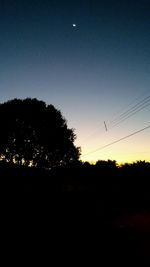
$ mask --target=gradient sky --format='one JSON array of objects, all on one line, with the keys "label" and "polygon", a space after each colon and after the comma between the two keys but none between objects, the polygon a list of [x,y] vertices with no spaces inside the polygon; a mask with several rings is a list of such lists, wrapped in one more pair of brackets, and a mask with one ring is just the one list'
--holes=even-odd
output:
[{"label": "gradient sky", "polygon": [[[15,98],[35,97],[43,100],[48,104],[52,104],[59,109],[67,120],[69,127],[74,128],[77,135],[76,145],[81,146],[82,150],[82,159],[90,161],[113,159],[120,163],[125,161],[146,160],[150,161],[150,128],[140,133],[97,152],[91,152],[105,145],[150,125],[150,105],[121,123],[105,131],[104,122],[108,125],[115,118],[145,98],[149,99],[150,91],[150,0],[80,0],[74,1],[52,0],[0,0],[0,103]],[[76,27],[71,26],[75,23]]]}]

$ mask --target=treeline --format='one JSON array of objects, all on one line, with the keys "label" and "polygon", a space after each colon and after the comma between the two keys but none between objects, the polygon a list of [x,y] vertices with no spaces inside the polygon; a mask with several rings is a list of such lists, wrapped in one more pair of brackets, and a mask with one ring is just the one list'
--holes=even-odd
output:
[{"label": "treeline", "polygon": [[26,197],[33,196],[37,199],[40,195],[44,198],[68,196],[77,198],[78,202],[84,199],[85,204],[89,210],[90,209],[98,214],[105,213],[110,215],[113,214],[121,213],[139,210],[150,210],[150,162],[140,161],[130,164],[125,164],[121,166],[117,165],[116,161],[99,161],[94,165],[87,162],[83,163],[79,162],[62,167],[53,168],[52,170],[48,170],[40,168],[20,166],[15,164],[12,164],[1,161],[0,164],[0,176],[1,190],[4,195],[15,196],[19,195]]}]

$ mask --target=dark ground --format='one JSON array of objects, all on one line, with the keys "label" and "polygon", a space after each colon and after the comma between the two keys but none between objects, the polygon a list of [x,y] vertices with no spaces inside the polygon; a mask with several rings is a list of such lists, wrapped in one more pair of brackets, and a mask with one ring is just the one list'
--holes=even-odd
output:
[{"label": "dark ground", "polygon": [[[56,256],[55,260],[60,260],[66,264],[72,265],[73,263],[78,264],[82,264],[106,266],[110,265],[121,266],[136,266],[138,263],[141,266],[150,266],[150,214],[145,213],[133,214],[127,214],[124,216],[105,216],[103,212],[99,211],[98,203],[92,199],[90,195],[82,196],[65,194],[61,198],[51,199],[39,199],[37,200],[25,195],[25,202],[23,214],[23,219],[25,239],[31,240],[31,235],[33,244],[34,244],[42,249],[46,246],[47,250],[49,246],[49,256],[53,257],[56,252]],[[47,204],[45,206],[45,200]]]},{"label": "dark ground", "polygon": [[36,264],[41,265],[49,264],[62,265],[91,265],[108,266],[112,265],[117,266],[150,266],[150,215],[149,202],[150,196],[149,177],[149,172],[146,170],[146,175],[141,177],[141,173],[135,177],[131,172],[123,171],[123,175],[113,170],[111,177],[106,173],[104,178],[104,171],[95,173],[91,180],[94,170],[83,172],[79,178],[74,171],[72,176],[68,173],[57,172],[50,177],[44,170],[36,170],[33,176],[33,171],[16,169],[7,170],[3,168],[0,173],[2,176],[7,173],[6,179],[1,179],[1,193],[2,197],[1,220],[2,224],[1,228],[4,235],[3,249],[9,252],[6,257],[10,259],[14,263]]}]

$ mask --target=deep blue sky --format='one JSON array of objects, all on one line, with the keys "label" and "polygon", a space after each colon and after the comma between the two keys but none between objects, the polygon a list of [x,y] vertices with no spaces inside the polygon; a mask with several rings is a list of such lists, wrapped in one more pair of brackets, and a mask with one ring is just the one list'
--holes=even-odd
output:
[{"label": "deep blue sky", "polygon": [[[133,101],[133,105],[145,97],[150,95],[150,0],[108,0],[103,1],[97,0],[80,0],[74,1],[52,0],[0,0],[0,102],[15,98],[35,97],[43,100],[61,110],[68,122],[68,126],[76,129],[77,139],[76,143],[81,147],[84,154],[144,127],[150,124],[150,110],[149,106],[132,117],[106,133],[104,132],[103,121],[109,122],[124,109],[129,109],[128,104]],[[91,154],[84,158],[90,160],[113,158],[119,161],[141,159],[150,159],[149,141],[150,131],[148,130],[130,139],[113,146],[106,150],[95,154]],[[73,23],[77,24],[76,28],[71,27]]]}]

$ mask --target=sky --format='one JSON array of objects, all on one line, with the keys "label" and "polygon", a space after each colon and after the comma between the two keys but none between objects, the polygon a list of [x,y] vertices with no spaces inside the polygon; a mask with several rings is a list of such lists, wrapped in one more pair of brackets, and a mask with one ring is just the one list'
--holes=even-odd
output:
[{"label": "sky", "polygon": [[[150,128],[143,129],[150,126],[150,0],[80,0],[74,1],[68,0],[0,0],[0,103],[15,98],[33,97],[44,101],[48,104],[52,104],[61,111],[67,121],[68,127],[74,129],[77,136],[75,143],[82,150],[81,160],[93,162],[100,160],[115,160],[120,163],[142,160],[150,161]],[[142,129],[142,131],[118,142],[114,142]],[[111,146],[103,147],[113,142]]]}]

